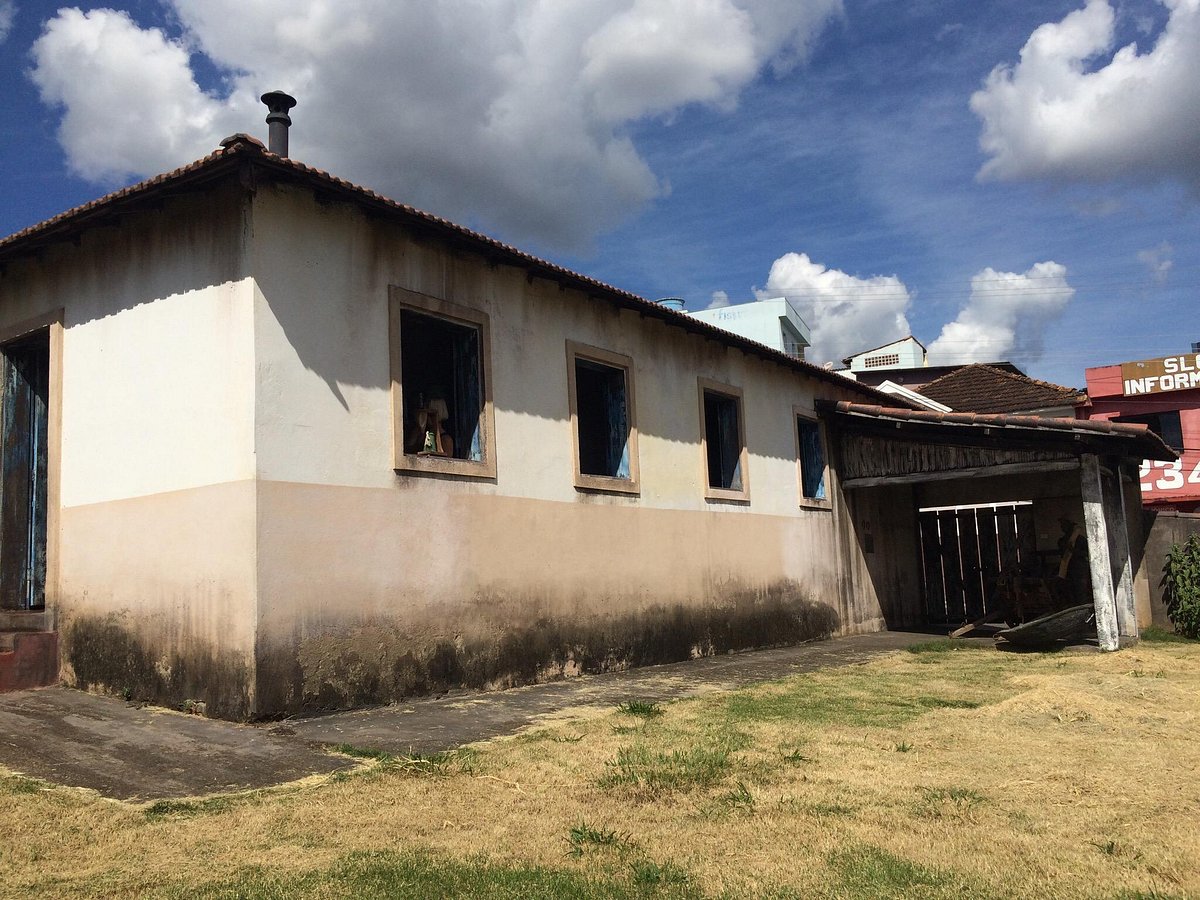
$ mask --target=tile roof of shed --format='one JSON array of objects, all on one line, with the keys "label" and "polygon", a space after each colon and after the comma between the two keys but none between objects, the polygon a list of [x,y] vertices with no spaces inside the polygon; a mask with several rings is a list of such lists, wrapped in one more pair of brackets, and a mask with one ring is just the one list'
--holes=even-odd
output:
[{"label": "tile roof of shed", "polygon": [[1164,443],[1161,438],[1145,425],[1130,423],[1119,423],[1103,420],[1085,420],[1027,415],[986,414],[968,412],[942,412],[882,406],[844,401],[819,403],[822,409],[846,415],[893,422],[990,429],[1020,430],[1027,434],[1041,434],[1047,438],[1065,434],[1085,436],[1112,437],[1130,442],[1131,456],[1163,460],[1175,460],[1179,455]]},{"label": "tile roof of shed", "polygon": [[1009,413],[1079,404],[1087,401],[1086,393],[1068,387],[1034,379],[985,364],[978,363],[965,366],[931,381],[919,389],[919,393],[960,412],[993,413]]}]

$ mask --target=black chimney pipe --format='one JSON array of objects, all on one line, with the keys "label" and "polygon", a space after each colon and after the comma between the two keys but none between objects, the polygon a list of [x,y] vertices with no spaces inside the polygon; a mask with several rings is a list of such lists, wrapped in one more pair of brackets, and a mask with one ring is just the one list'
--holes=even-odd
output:
[{"label": "black chimney pipe", "polygon": [[272,91],[261,96],[261,101],[268,106],[269,113],[265,120],[269,125],[268,148],[269,152],[284,157],[288,157],[288,130],[291,124],[291,120],[287,112],[298,103],[295,98],[281,91]]}]

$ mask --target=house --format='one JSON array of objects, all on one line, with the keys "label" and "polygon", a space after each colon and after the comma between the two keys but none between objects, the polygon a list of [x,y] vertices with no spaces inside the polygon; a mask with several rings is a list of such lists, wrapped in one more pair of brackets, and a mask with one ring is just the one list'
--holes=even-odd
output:
[{"label": "house", "polygon": [[1093,404],[1088,418],[1114,422],[1144,424],[1181,455],[1176,461],[1145,460],[1141,472],[1141,487],[1145,505],[1155,509],[1189,513],[1200,512],[1200,344],[1193,344],[1191,353],[1089,368],[1084,372]]},{"label": "house", "polygon": [[1192,343],[1190,352],[1169,356],[1087,368],[1085,374],[1092,403],[1088,417],[1100,421],[1144,424],[1179,454],[1177,459],[1146,458],[1139,468],[1140,490],[1145,511],[1145,556],[1154,562],[1150,582],[1153,624],[1170,627],[1160,569],[1172,545],[1184,543],[1191,534],[1200,533],[1200,343]]},{"label": "house", "polygon": [[760,343],[798,359],[804,359],[805,349],[812,344],[809,327],[793,304],[785,297],[759,299],[751,302],[688,312],[691,316]]},{"label": "house", "polygon": [[862,379],[861,373],[925,367],[926,361],[926,348],[912,334],[899,339],[846,357],[842,361],[847,368],[840,371],[848,377],[856,379]]},{"label": "house", "polygon": [[1086,410],[1090,404],[1086,392],[1031,378],[1018,371],[983,363],[965,365],[930,381],[919,388],[920,395],[955,410],[984,413],[1022,414],[1061,418],[1086,418]]},{"label": "house", "polygon": [[240,134],[201,160],[111,194],[0,240],[0,356],[6,369],[0,531],[0,633],[22,638],[65,683],[169,704],[202,703],[208,715],[242,719],[386,701],[454,686],[493,687],[927,621],[917,508],[943,498],[1031,498],[1039,526],[1068,509],[1087,519],[1103,647],[1136,639],[1141,594],[1122,503],[1137,505],[1136,484],[1123,478],[1143,458],[1173,456],[1145,426],[922,412],[804,361],[550,263],[307,166]]}]

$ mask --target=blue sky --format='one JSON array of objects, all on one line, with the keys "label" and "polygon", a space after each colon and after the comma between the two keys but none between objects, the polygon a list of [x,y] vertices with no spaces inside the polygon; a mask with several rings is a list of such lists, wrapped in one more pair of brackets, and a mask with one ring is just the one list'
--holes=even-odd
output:
[{"label": "blue sky", "polygon": [[110,189],[201,156],[234,129],[266,136],[256,93],[279,87],[297,94],[292,155],[647,297],[683,296],[691,308],[785,293],[802,306],[828,359],[884,342],[905,326],[938,352],[962,359],[1014,359],[1036,377],[1082,386],[1084,367],[1186,351],[1200,336],[1196,298],[1200,277],[1200,15],[1200,0],[1102,2],[811,0],[661,0],[582,0],[549,13],[524,0],[389,4],[347,0],[333,13],[297,1],[283,31],[277,4],[217,0],[132,3],[111,14],[92,4],[64,14],[56,4],[17,0],[0,56],[0,233],[10,233]]}]

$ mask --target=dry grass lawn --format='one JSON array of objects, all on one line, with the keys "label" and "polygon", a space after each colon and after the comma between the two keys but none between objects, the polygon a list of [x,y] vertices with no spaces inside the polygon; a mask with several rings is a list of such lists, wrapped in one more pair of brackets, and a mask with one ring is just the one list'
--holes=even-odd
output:
[{"label": "dry grass lawn", "polygon": [[1121,653],[1009,654],[984,651],[898,653],[864,666],[823,672],[660,707],[633,699],[623,709],[567,715],[555,725],[434,759],[366,757],[360,772],[251,794],[133,806],[0,773],[0,893],[5,896],[328,897],[336,896],[641,897],[1200,897],[1200,644],[1144,644]]}]

